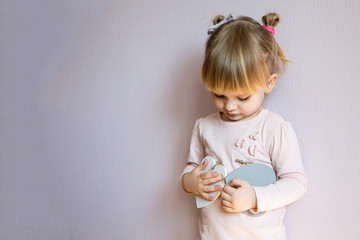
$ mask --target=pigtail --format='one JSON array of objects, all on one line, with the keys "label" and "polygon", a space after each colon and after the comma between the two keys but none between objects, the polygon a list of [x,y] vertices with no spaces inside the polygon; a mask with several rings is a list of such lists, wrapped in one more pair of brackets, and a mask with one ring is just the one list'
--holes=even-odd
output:
[{"label": "pigtail", "polygon": [[219,23],[224,20],[225,17],[222,15],[218,15],[214,17],[213,21],[213,25],[215,25]]},{"label": "pigtail", "polygon": [[274,28],[277,26],[280,20],[280,16],[276,13],[269,13],[267,14],[262,17],[262,21],[263,25],[268,26],[272,26]]},{"label": "pigtail", "polygon": [[[273,35],[275,35],[275,27],[279,24],[280,20],[280,16],[276,13],[268,13],[262,17],[262,22],[265,29],[267,29],[267,26],[271,26],[273,30]],[[276,47],[277,58],[275,57],[279,70],[285,70],[289,61],[285,56],[284,52],[283,51],[274,39],[274,44]],[[279,63],[278,58],[281,62],[282,64],[282,68],[281,66],[280,61]]]},{"label": "pigtail", "polygon": [[227,17],[225,17],[221,15],[214,16],[216,17],[213,20],[213,26],[208,29],[208,34],[212,34],[214,32],[223,25],[229,22],[230,21],[234,20],[233,16],[231,14]]}]

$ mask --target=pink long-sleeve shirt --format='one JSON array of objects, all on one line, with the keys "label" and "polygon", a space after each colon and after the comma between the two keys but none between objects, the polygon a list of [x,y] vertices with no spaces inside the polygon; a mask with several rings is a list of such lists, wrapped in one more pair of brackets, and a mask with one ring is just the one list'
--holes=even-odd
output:
[{"label": "pink long-sleeve shirt", "polygon": [[219,112],[197,120],[192,135],[188,160],[182,175],[191,171],[200,164],[204,156],[211,156],[222,162],[228,173],[242,166],[236,159],[248,162],[265,164],[273,168],[278,180],[273,184],[262,187],[254,187],[257,199],[258,212],[267,211],[264,215],[257,217],[249,216],[243,213],[227,213],[222,208],[220,198],[208,206],[201,209],[200,226],[201,240],[231,240],[235,239],[248,240],[259,239],[270,240],[274,239],[285,240],[286,236],[283,220],[285,213],[285,206],[299,199],[306,191],[307,180],[303,166],[297,137],[290,124],[278,115],[267,110],[263,109],[256,117],[235,122],[226,122],[222,120]]}]

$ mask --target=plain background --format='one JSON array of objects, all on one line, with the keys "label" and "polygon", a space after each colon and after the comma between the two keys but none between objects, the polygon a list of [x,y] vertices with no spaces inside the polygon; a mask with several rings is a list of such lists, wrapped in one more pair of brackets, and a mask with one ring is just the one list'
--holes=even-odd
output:
[{"label": "plain background", "polygon": [[184,193],[179,186],[179,176],[185,165],[191,132],[196,119],[215,111],[211,103],[209,95],[201,84],[200,73],[207,30],[214,15],[219,14],[247,15],[259,21],[268,12],[276,11],[282,18],[276,30],[276,38],[292,62],[287,71],[279,77],[276,88],[266,99],[265,106],[291,122],[297,133],[309,182],[308,191],[302,199],[289,206],[285,221],[290,240],[343,239],[358,240],[360,236],[360,190],[359,102],[360,0],[314,0],[297,1],[253,0],[232,1],[196,0],[173,1],[165,0],[129,0],[125,1],[97,0],[30,0],[0,0],[0,240],[32,240],[153,239],[158,240],[179,239],[197,239],[198,233],[197,219],[198,215],[193,196]]}]

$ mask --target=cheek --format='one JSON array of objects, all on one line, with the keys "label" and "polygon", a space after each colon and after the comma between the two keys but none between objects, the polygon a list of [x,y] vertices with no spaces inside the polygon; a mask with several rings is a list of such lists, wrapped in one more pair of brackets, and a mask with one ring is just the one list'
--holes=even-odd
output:
[{"label": "cheek", "polygon": [[213,103],[216,108],[220,110],[220,108],[221,110],[223,105],[222,101],[215,98],[213,98]]},{"label": "cheek", "polygon": [[245,108],[247,112],[251,112],[250,113],[254,111],[258,110],[258,109],[261,105],[262,104],[262,100],[261,97],[256,97],[258,98],[255,98],[250,102],[247,104]]}]

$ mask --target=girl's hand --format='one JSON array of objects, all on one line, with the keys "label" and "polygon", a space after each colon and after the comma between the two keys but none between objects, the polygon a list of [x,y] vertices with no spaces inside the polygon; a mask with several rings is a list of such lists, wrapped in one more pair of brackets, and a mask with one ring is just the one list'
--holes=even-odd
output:
[{"label": "girl's hand", "polygon": [[208,163],[208,159],[205,159],[205,161],[191,172],[184,175],[182,179],[182,185],[185,191],[191,193],[198,195],[205,199],[209,201],[213,201],[214,197],[208,194],[208,192],[219,191],[223,188],[219,185],[208,185],[222,180],[225,178],[223,176],[216,172],[204,172],[203,170],[207,167]]},{"label": "girl's hand", "polygon": [[242,212],[251,209],[257,209],[257,201],[255,191],[251,185],[247,181],[235,178],[228,184],[226,184],[221,193],[223,209],[227,212],[232,213]]}]

